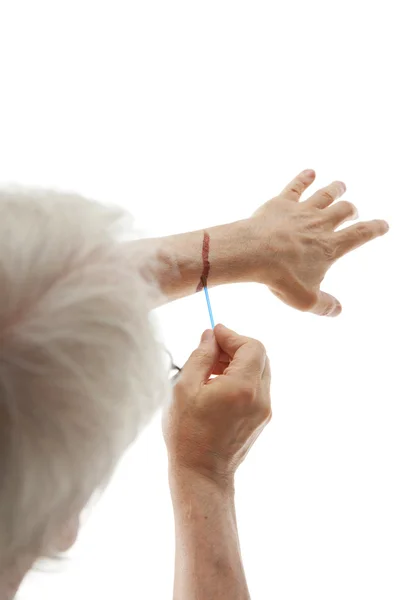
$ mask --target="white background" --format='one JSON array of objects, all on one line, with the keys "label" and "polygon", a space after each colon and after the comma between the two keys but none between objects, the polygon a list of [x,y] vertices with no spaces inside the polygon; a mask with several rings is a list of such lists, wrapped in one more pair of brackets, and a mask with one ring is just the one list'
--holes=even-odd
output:
[{"label": "white background", "polygon": [[[323,286],[343,303],[343,316],[332,320],[305,315],[284,306],[260,285],[229,286],[210,292],[216,320],[264,342],[272,360],[274,417],[237,475],[237,508],[244,562],[253,600],[400,599],[400,525],[399,344],[399,123],[398,58],[400,50],[396,1],[341,0],[197,1],[17,1],[0,0],[0,180],[67,188],[128,206],[148,233],[162,235],[242,219],[275,194],[302,168],[315,168],[318,176],[314,189],[339,178],[348,184],[347,198],[358,206],[361,219],[386,218],[392,227],[388,235],[342,259],[327,276]],[[174,539],[163,443],[157,418],[126,457],[110,488],[83,531],[69,563],[54,573],[31,575],[21,590],[20,600],[108,598],[151,600],[172,598]],[[172,304],[159,312],[167,343],[177,362],[184,362],[208,324],[205,298],[200,295]]]}]

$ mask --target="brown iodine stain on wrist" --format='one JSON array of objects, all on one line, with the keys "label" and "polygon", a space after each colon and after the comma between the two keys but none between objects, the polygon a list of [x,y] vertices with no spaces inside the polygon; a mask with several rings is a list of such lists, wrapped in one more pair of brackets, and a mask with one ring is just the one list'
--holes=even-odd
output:
[{"label": "brown iodine stain on wrist", "polygon": [[210,270],[209,254],[210,242],[210,238],[209,234],[205,230],[204,234],[202,252],[203,265],[203,269],[198,286],[197,285],[196,292],[200,291],[205,287],[207,287],[207,283]]}]

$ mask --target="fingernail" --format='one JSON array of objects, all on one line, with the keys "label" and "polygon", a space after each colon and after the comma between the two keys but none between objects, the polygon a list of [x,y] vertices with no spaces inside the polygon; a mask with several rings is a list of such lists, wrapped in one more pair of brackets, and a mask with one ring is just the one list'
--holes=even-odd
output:
[{"label": "fingernail", "polygon": [[339,315],[342,311],[342,307],[340,304],[336,304],[327,315],[327,316],[331,317],[335,317]]},{"label": "fingernail", "polygon": [[201,342],[207,342],[211,341],[214,337],[214,333],[213,330],[209,329],[203,333],[201,338]]},{"label": "fingernail", "polygon": [[315,176],[315,172],[316,171],[312,170],[309,169],[304,171],[304,175],[309,178],[314,178]]},{"label": "fingernail", "polygon": [[338,184],[343,194],[345,192],[347,188],[346,189],[346,184],[343,182],[339,181]]},{"label": "fingernail", "polygon": [[385,221],[381,221],[382,225],[383,233],[384,233],[388,232],[390,228],[388,223]]}]

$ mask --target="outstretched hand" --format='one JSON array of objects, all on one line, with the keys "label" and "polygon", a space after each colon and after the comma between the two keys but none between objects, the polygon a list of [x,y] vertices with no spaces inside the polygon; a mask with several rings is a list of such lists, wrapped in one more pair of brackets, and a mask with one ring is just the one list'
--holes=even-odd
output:
[{"label": "outstretched hand", "polygon": [[249,220],[253,239],[259,246],[259,251],[251,255],[257,257],[252,266],[254,280],[266,284],[277,297],[287,304],[300,310],[313,312],[319,315],[336,316],[341,312],[341,303],[333,296],[320,290],[320,286],[328,270],[340,257],[371,240],[386,233],[389,228],[387,223],[382,220],[360,222],[336,232],[339,226],[345,222],[357,218],[357,211],[354,205],[346,201],[334,202],[347,190],[343,182],[335,182],[319,190],[307,199],[300,202],[302,194],[315,180],[315,171],[305,171],[300,174],[277,196],[260,207]]}]

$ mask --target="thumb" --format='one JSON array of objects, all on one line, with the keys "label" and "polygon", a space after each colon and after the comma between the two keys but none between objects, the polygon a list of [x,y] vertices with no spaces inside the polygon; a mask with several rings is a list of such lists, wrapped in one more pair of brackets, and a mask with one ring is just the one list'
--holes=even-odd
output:
[{"label": "thumb", "polygon": [[215,335],[217,342],[219,346],[223,352],[222,354],[230,359],[232,358],[238,350],[249,338],[247,338],[238,334],[234,331],[228,328],[221,324],[218,324],[215,328]]},{"label": "thumb", "polygon": [[201,338],[198,348],[194,350],[186,363],[182,369],[180,379],[181,383],[198,386],[207,381],[212,373],[214,366],[218,360],[220,354],[220,350],[216,341],[213,331],[209,329],[204,332]]},{"label": "thumb", "polygon": [[315,314],[322,316],[328,316],[333,317],[337,316],[341,313],[342,309],[340,302],[336,298],[331,295],[321,291],[318,294],[317,302],[314,306],[311,311]]}]

